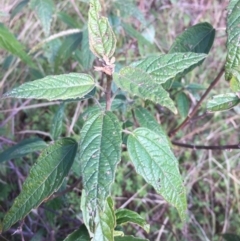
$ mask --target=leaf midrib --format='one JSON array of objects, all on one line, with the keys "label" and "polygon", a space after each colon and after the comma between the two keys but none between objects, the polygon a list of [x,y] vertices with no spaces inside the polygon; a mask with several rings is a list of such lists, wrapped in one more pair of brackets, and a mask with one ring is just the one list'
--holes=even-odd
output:
[{"label": "leaf midrib", "polygon": [[[30,195],[29,196],[25,201],[21,207],[16,210],[18,210],[20,210],[29,200],[37,191],[46,181],[47,179],[48,181],[49,176],[52,175],[52,174],[59,166],[63,161],[64,159],[74,147],[74,145],[70,145],[68,146],[72,146],[71,150],[70,148],[69,150],[63,157],[55,167],[49,174],[41,183],[35,191]],[[57,150],[62,148],[62,146],[57,149],[51,152],[52,153],[57,151]],[[42,203],[44,199],[38,203],[37,206],[38,206]],[[17,215],[16,212],[19,212],[19,211],[14,212],[16,213],[13,215],[12,213],[12,216],[15,216]],[[25,214],[26,215],[22,215],[20,216],[24,216],[23,217],[27,215],[31,210],[30,211]],[[14,217],[13,217],[11,218],[10,219],[10,220],[14,220]],[[53,188],[52,186],[52,189],[56,189],[58,187]],[[49,155],[48,156],[51,154],[49,152]],[[48,196],[51,195],[50,193]],[[45,158],[44,159],[48,158],[47,157]],[[52,193],[52,192],[53,191],[49,192]],[[8,223],[10,223],[9,221]]]}]

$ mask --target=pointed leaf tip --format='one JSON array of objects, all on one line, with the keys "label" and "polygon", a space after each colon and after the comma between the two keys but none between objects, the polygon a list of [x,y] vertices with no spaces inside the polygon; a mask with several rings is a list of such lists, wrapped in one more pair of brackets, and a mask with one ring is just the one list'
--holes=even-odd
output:
[{"label": "pointed leaf tip", "polygon": [[102,16],[101,15],[101,5],[99,1],[100,0],[90,0],[90,8],[88,16],[89,16],[88,20],[89,42],[91,51],[98,57],[103,59],[105,57],[110,58],[114,54],[116,46],[116,38],[114,33],[107,18]]},{"label": "pointed leaf tip", "polygon": [[151,76],[147,73],[138,68],[130,67],[124,67],[119,73],[115,73],[114,76],[114,81],[117,85],[117,86],[130,93],[131,94],[136,95],[144,99],[147,99],[166,107],[174,113],[176,114],[177,110],[172,100],[169,96],[169,93],[165,90],[163,88],[160,84],[155,82]]},{"label": "pointed leaf tip", "polygon": [[22,85],[4,94],[3,97],[7,98],[10,97],[32,99],[46,99],[51,101],[54,100],[64,100],[81,98],[88,94],[94,89],[95,85],[94,79],[90,75],[79,73],[71,73],[67,74],[52,76],[47,76],[47,77],[30,82],[25,83]]},{"label": "pointed leaf tip", "polygon": [[186,218],[186,212],[187,208],[186,193],[183,183],[182,178],[180,174],[177,161],[169,146],[169,143],[156,133],[146,128],[141,127],[135,130],[128,138],[127,144],[129,155],[134,165],[136,170],[146,181],[148,183],[153,186],[158,193],[163,196],[164,199],[171,204],[176,207],[183,222]]},{"label": "pointed leaf tip", "polygon": [[77,149],[77,142],[70,138],[65,138],[58,141],[54,144],[46,148],[39,157],[35,165],[31,169],[29,175],[25,181],[23,185],[22,190],[18,197],[15,200],[12,206],[8,212],[5,216],[3,222],[3,231],[7,230],[14,224],[18,221],[22,219],[34,208],[38,207],[40,204],[57,190],[58,190],[69,171],[72,165]]}]

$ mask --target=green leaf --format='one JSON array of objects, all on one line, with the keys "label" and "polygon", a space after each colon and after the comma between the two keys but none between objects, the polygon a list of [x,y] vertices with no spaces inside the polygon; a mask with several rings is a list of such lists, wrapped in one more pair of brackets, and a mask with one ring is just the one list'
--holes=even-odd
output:
[{"label": "green leaf", "polygon": [[[118,15],[125,19],[126,18],[130,17],[130,18],[134,17],[135,18],[144,25],[146,25],[146,21],[143,14],[136,4],[135,0],[123,0],[125,1],[119,0],[115,0],[117,1],[113,1],[113,4],[114,8],[113,8],[117,13],[118,11],[120,12]],[[123,22],[122,24],[124,24]]]},{"label": "green leaf", "polygon": [[133,38],[134,38],[140,43],[144,45],[151,46],[153,45],[141,34],[130,25],[126,23],[122,22],[122,24],[121,24],[124,29],[127,33],[128,34]]},{"label": "green leaf", "polygon": [[91,0],[90,3],[90,9],[88,15],[88,21],[89,41],[90,49],[97,57],[102,58],[106,57],[109,58],[114,54],[116,46],[116,38],[111,27],[107,18],[102,16],[101,15],[101,6],[99,0]]},{"label": "green leaf", "polygon": [[51,136],[53,140],[57,140],[60,136],[62,133],[62,129],[64,113],[65,107],[64,103],[62,103],[59,107],[56,113],[55,114],[53,119],[50,134],[51,132]]},{"label": "green leaf", "polygon": [[109,112],[103,113],[101,112],[90,117],[85,123],[81,131],[81,137],[79,157],[78,158],[80,162],[83,181],[83,186],[86,192],[86,204],[89,211],[91,213],[95,212],[98,207],[103,208],[105,201],[110,192],[111,183],[113,183],[117,164],[120,160],[121,156],[121,129],[119,121],[113,113]]},{"label": "green leaf", "polygon": [[149,112],[148,110],[142,107],[139,107],[135,109],[135,114],[136,118],[139,123],[141,127],[144,127],[149,129],[159,134],[159,135],[166,136],[165,132],[164,131],[161,126]]},{"label": "green leaf", "polygon": [[60,49],[62,45],[62,43],[60,39],[59,38],[57,39],[53,39],[52,41],[48,42],[44,45],[44,55],[48,60],[49,63],[53,65],[58,56]]},{"label": "green leaf", "polygon": [[184,92],[181,92],[177,94],[176,99],[177,107],[180,114],[183,118],[187,117],[190,107],[190,102],[188,97],[187,96]]},{"label": "green leaf", "polygon": [[46,36],[49,36],[50,32],[51,25],[54,9],[55,8],[54,3],[52,0],[31,0],[30,2],[30,6],[36,13],[42,25],[44,32]]},{"label": "green leaf", "polygon": [[92,68],[93,62],[95,58],[95,57],[92,53],[89,48],[89,41],[88,32],[86,29],[83,33],[83,35],[81,45],[81,50],[77,50],[75,54],[75,57],[80,63],[86,71],[87,70],[91,68]]},{"label": "green leaf", "polygon": [[0,24],[0,48],[1,48],[11,53],[19,58],[30,66],[34,67],[34,65],[31,58],[30,58],[24,50],[25,48],[15,37],[1,22]]},{"label": "green leaf", "polygon": [[56,65],[60,62],[60,60],[66,61],[71,55],[75,51],[77,50],[81,43],[82,39],[82,32],[78,32],[80,33],[75,33],[70,35],[65,38],[63,42],[61,47],[60,48],[57,56]]},{"label": "green leaf", "polygon": [[189,84],[188,84],[185,88],[190,91],[194,91],[205,90],[206,89],[203,85],[196,83],[191,83]]},{"label": "green leaf", "polygon": [[87,207],[87,199],[86,192],[83,188],[82,190],[81,201],[81,205],[80,205],[82,212],[83,220],[90,235],[92,238],[94,229],[93,221],[90,216],[90,214]]},{"label": "green leaf", "polygon": [[115,236],[114,241],[150,241],[148,239],[144,239],[131,236],[125,236],[121,237],[116,237]]},{"label": "green leaf", "polygon": [[[103,110],[106,109],[106,102],[104,101],[105,102],[100,102],[100,106],[96,105],[89,107],[82,113],[81,117],[85,117],[87,115],[89,116],[98,113]],[[127,101],[120,99],[116,98],[112,101],[111,110],[111,111],[120,110],[124,108],[125,108],[126,102]]]},{"label": "green leaf", "polygon": [[81,227],[77,230],[72,233],[65,238],[64,241],[90,241],[90,237],[88,233],[88,231],[85,226],[86,225],[81,225]]},{"label": "green leaf", "polygon": [[208,54],[213,44],[214,39],[215,35],[215,30],[212,26],[212,25],[206,22],[202,23],[199,23],[195,25],[190,27],[177,37],[174,42],[169,51],[169,53],[186,52],[203,53]]},{"label": "green leaf", "polygon": [[237,71],[233,70],[232,69],[232,74],[233,74],[230,81],[230,86],[231,90],[235,92],[239,92],[240,90],[240,75]]},{"label": "green leaf", "polygon": [[[204,23],[200,23],[190,27],[177,37],[174,42],[169,51],[169,53],[186,52],[203,53],[208,54],[213,44],[215,36],[215,29],[209,23],[205,22]],[[203,60],[199,62],[186,69],[179,77],[181,77],[185,75],[199,65],[202,64]],[[164,88],[169,89],[173,83],[174,79],[170,79],[172,80],[169,80],[164,84]]]},{"label": "green leaf", "polygon": [[127,146],[128,148],[128,152],[137,172],[146,180],[146,182],[152,185],[158,193],[162,195],[165,200],[171,204],[176,207],[183,222],[186,218],[186,212],[187,206],[186,197],[186,193],[181,176],[179,170],[178,166],[178,162],[175,157],[170,148],[168,142],[156,133],[148,129],[144,128],[137,128],[128,138]]},{"label": "green leaf", "polygon": [[57,15],[59,19],[70,27],[75,28],[80,28],[80,26],[78,22],[73,18],[71,16],[64,12],[61,12],[57,13]]},{"label": "green leaf", "polygon": [[136,95],[144,99],[147,99],[153,101],[154,103],[158,103],[166,107],[175,113],[177,113],[176,107],[175,107],[173,102],[169,96],[169,93],[163,89],[163,88],[160,84],[156,83],[150,75],[140,69],[131,67],[126,67],[121,69],[122,70],[118,73],[114,73],[114,81],[117,85],[117,86],[130,93],[131,94]]},{"label": "green leaf", "polygon": [[21,12],[24,7],[28,4],[29,0],[23,0],[21,1],[15,6],[11,12],[11,19],[16,16],[19,12]]},{"label": "green leaf", "polygon": [[32,99],[36,99],[59,100],[63,100],[81,98],[88,94],[95,86],[94,80],[90,75],[79,73],[71,73],[67,74],[52,76],[48,76],[42,79],[40,79],[30,82],[25,83],[22,85],[8,92],[3,95],[5,97],[10,97]]},{"label": "green leaf", "polygon": [[225,240],[228,241],[240,241],[240,236],[236,235],[237,234],[226,233],[222,235]]},{"label": "green leaf", "polygon": [[93,98],[93,97],[96,93],[96,87],[94,87],[89,93],[84,96],[80,98],[70,99],[65,100],[64,103],[77,102],[87,99]]},{"label": "green leaf", "polygon": [[[231,80],[232,78],[236,78],[240,83],[239,74],[238,76],[240,69],[240,60],[239,62],[240,54],[240,47],[239,43],[240,35],[240,27],[239,29],[240,21],[240,10],[239,12],[240,5],[240,1],[238,0],[231,0],[229,3],[228,7],[227,26],[227,37],[228,35],[227,44],[227,52],[228,50],[227,57],[225,67],[225,76],[227,80]],[[234,88],[234,91],[240,91],[240,87],[239,89],[235,90]],[[233,71],[237,71],[237,75],[236,75]]]},{"label": "green leaf", "polygon": [[0,163],[11,159],[19,158],[28,154],[32,153],[36,151],[39,151],[47,147],[47,143],[42,140],[43,139],[37,138],[29,138],[31,139],[26,139],[11,147],[1,153],[0,154]]},{"label": "green leaf", "polygon": [[132,64],[132,66],[133,66],[142,70],[146,72],[151,76],[154,81],[160,84],[160,83],[164,83],[168,80],[173,78],[182,73],[187,69],[203,60],[208,55],[204,54],[203,54],[187,52],[188,53],[180,53],[166,54],[158,56],[151,56]]},{"label": "green leaf", "polygon": [[145,231],[149,233],[150,229],[150,225],[137,213],[133,211],[126,209],[119,209],[115,211],[117,225],[125,224],[129,222],[134,223],[138,225],[144,229]]},{"label": "green leaf", "polygon": [[116,225],[116,220],[113,208],[113,203],[111,198],[109,197],[108,196],[104,211],[100,210],[99,213],[96,218],[96,229],[92,241],[114,241],[114,229]]},{"label": "green leaf", "polygon": [[3,223],[3,230],[8,230],[13,224],[22,219],[34,208],[38,207],[40,204],[56,191],[58,190],[62,183],[64,179],[68,174],[73,162],[77,149],[77,143],[73,139],[69,138],[64,138],[44,150],[38,159],[36,164],[31,168],[29,175],[25,181],[23,185],[22,190],[18,197],[15,200],[12,206],[4,218]]},{"label": "green leaf", "polygon": [[228,94],[223,94],[215,96],[213,96],[213,99],[209,101],[208,100],[207,107],[208,111],[224,111],[232,108],[240,103],[240,99],[239,98],[236,94],[232,93],[226,93]]}]

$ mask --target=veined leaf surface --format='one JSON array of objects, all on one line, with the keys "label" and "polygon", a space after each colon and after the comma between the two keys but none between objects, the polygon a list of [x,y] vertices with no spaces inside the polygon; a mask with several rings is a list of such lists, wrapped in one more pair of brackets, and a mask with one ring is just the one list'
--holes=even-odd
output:
[{"label": "veined leaf surface", "polygon": [[0,48],[4,49],[4,50],[8,51],[19,58],[30,66],[34,67],[32,60],[27,54],[24,50],[25,47],[21,44],[9,30],[1,23],[0,24]]},{"label": "veined leaf surface", "polygon": [[[199,23],[195,25],[190,27],[177,37],[174,42],[169,51],[169,53],[187,52],[202,53],[208,54],[213,44],[215,36],[215,30],[212,26],[212,25],[206,22],[202,23]],[[183,71],[178,77],[184,76],[185,75],[199,65],[202,64],[203,60],[191,66]],[[174,78],[169,80],[164,84],[164,88],[168,89],[172,86],[174,79]]]},{"label": "veined leaf surface", "polygon": [[88,16],[88,22],[89,40],[90,48],[93,53],[98,57],[100,58],[107,57],[109,58],[114,54],[116,46],[116,38],[108,20],[106,17],[101,16],[101,6],[99,0],[91,0],[90,3],[90,8]]},{"label": "veined leaf surface", "polygon": [[45,149],[38,159],[36,164],[31,168],[29,175],[25,181],[23,185],[22,190],[18,197],[15,200],[12,206],[4,218],[3,223],[3,230],[8,230],[13,224],[22,219],[34,208],[38,207],[41,203],[57,190],[61,185],[64,179],[68,173],[72,165],[77,149],[77,143],[73,139],[69,138],[65,138],[60,140],[54,144]]},{"label": "veined leaf surface", "polygon": [[212,25],[206,22],[202,23],[199,23],[186,29],[183,33],[178,36],[177,37],[174,42],[169,51],[169,53],[186,52],[203,53],[208,54],[212,46],[214,40],[215,34],[215,30]]},{"label": "veined leaf surface", "polygon": [[62,133],[63,120],[65,107],[64,103],[62,103],[59,107],[57,111],[54,116],[54,117],[52,121],[51,131],[49,132],[51,132],[51,136],[53,140],[57,140],[60,136]]},{"label": "veined leaf surface", "polygon": [[146,232],[149,232],[150,230],[150,225],[137,213],[133,211],[126,209],[119,209],[115,211],[117,225],[125,224],[129,222],[134,223],[138,225],[143,228]]},{"label": "veined leaf surface", "polygon": [[186,53],[181,53],[165,54],[158,56],[151,56],[132,64],[132,66],[133,66],[142,70],[146,72],[151,76],[154,81],[160,84],[165,83],[166,81],[175,77],[179,74],[185,72],[183,71],[203,60],[207,55],[205,54],[188,52]]},{"label": "veined leaf surface", "polygon": [[71,73],[67,74],[52,76],[48,76],[42,79],[40,79],[30,82],[25,83],[22,85],[4,94],[4,97],[11,97],[31,99],[36,99],[59,100],[63,100],[81,98],[88,94],[95,86],[94,80],[90,75],[79,73]]},{"label": "veined leaf surface", "polygon": [[148,129],[142,127],[135,130],[128,138],[127,146],[129,155],[134,165],[136,170],[146,181],[148,183],[152,185],[158,193],[162,195],[165,200],[171,204],[176,207],[182,220],[186,220],[186,208],[187,210],[186,194],[185,187],[184,189],[182,178],[180,174],[178,166],[178,162],[175,157],[170,148],[168,142],[163,139],[156,133]]},{"label": "veined leaf surface", "polygon": [[142,107],[139,107],[135,109],[135,114],[136,118],[139,123],[141,127],[144,127],[149,129],[159,134],[159,135],[166,136],[166,135],[161,126],[156,120],[150,113],[148,110]]},{"label": "veined leaf surface", "polygon": [[81,131],[80,151],[79,156],[83,181],[83,185],[86,192],[86,205],[89,210],[97,211],[98,207],[103,208],[105,201],[108,196],[110,191],[110,187],[114,180],[116,168],[121,156],[121,129],[120,124],[116,116],[110,112],[103,113],[101,112],[90,117],[85,123]]},{"label": "veined leaf surface", "polygon": [[[240,0],[231,0],[229,3],[228,7],[227,28],[227,33],[228,37],[227,42],[227,50],[228,52],[225,67],[225,76],[227,80],[234,81],[240,82],[239,74],[240,70],[240,27],[239,29],[240,21],[240,10],[239,12],[240,4]],[[240,84],[234,84],[234,86],[239,88],[234,88],[233,91],[239,91],[240,89]],[[236,70],[237,74],[235,74],[234,70],[235,72]]]},{"label": "veined leaf surface", "polygon": [[144,99],[147,99],[159,104],[160,104],[166,107],[175,113],[177,113],[176,107],[175,107],[173,102],[169,96],[168,92],[164,90],[162,86],[154,81],[152,77],[147,73],[138,68],[129,67],[125,67],[118,73],[114,73],[114,81],[117,85],[117,86],[130,93],[131,94],[136,95]]},{"label": "veined leaf surface", "polygon": [[50,30],[52,19],[53,14],[54,10],[54,2],[51,0],[31,0],[30,3],[30,7],[35,10],[36,13],[43,27],[44,32],[47,37],[50,33]]},{"label": "veined leaf surface", "polygon": [[240,103],[240,99],[236,94],[232,93],[226,93],[228,94],[223,94],[215,96],[213,96],[213,99],[209,101],[208,100],[207,107],[208,111],[213,111],[211,112],[218,111],[224,111],[232,108]]},{"label": "veined leaf surface", "polygon": [[116,220],[113,208],[113,203],[111,198],[109,197],[108,197],[106,202],[104,211],[99,211],[99,212],[96,219],[96,229],[92,241],[114,241],[114,229],[116,225]]}]

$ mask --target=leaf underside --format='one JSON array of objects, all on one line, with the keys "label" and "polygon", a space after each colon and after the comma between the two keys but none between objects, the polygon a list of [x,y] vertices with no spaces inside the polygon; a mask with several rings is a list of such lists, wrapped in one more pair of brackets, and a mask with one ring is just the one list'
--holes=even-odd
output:
[{"label": "leaf underside", "polygon": [[90,9],[88,15],[88,20],[89,42],[91,51],[98,57],[101,58],[107,57],[110,58],[114,53],[116,46],[116,38],[108,20],[106,17],[101,16],[101,6],[99,0],[91,0],[90,3]]},{"label": "leaf underside", "polygon": [[125,224],[129,222],[134,223],[138,225],[144,229],[145,231],[149,233],[150,229],[150,225],[137,213],[133,211],[126,209],[119,209],[115,211],[117,225]]},{"label": "leaf underside", "polygon": [[12,206],[4,218],[3,223],[3,230],[8,230],[13,224],[22,219],[34,208],[38,207],[40,204],[52,194],[59,189],[64,179],[68,173],[72,165],[77,149],[77,143],[73,139],[69,138],[65,138],[55,143],[44,150],[38,159],[36,164],[31,168],[29,175],[25,181],[23,185],[22,190],[18,197],[15,200]]},{"label": "leaf underside", "polygon": [[239,98],[236,94],[232,93],[226,93],[228,94],[223,94],[215,96],[213,96],[213,99],[209,101],[208,100],[207,106],[207,110],[212,112],[217,111],[223,111],[228,110],[232,108],[240,103],[240,99]]},{"label": "leaf underside", "polygon": [[99,210],[95,221],[96,225],[96,229],[92,241],[114,241],[114,231],[116,224],[115,214],[114,214],[112,198],[111,200],[110,196],[107,200],[104,211]]},{"label": "leaf underside", "polygon": [[26,63],[30,66],[34,67],[32,60],[27,54],[24,50],[25,48],[15,37],[1,22],[0,24],[0,48],[5,50],[20,58],[20,59]]}]

